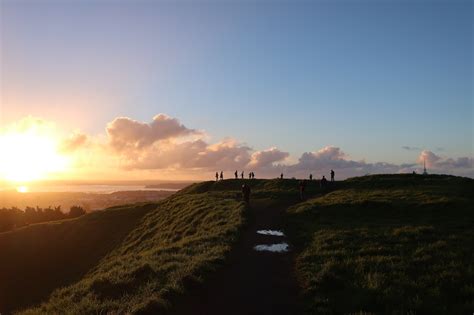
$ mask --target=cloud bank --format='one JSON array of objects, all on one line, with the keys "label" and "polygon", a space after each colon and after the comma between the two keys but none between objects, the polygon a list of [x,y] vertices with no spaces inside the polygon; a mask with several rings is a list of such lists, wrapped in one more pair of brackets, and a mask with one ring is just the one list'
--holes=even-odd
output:
[{"label": "cloud bank", "polygon": [[[290,164],[286,163],[291,154],[276,147],[260,150],[256,150],[231,138],[227,138],[215,143],[208,143],[201,137],[202,133],[184,126],[176,118],[172,118],[164,114],[158,114],[151,123],[144,123],[125,117],[120,117],[115,119],[107,125],[108,144],[115,154],[121,157],[122,161],[120,166],[128,170],[138,169],[143,170],[198,170],[206,172],[243,170],[257,172],[260,176],[275,177],[283,171],[285,176],[306,177],[311,173],[315,176],[328,173],[330,169],[335,170],[339,178],[381,173],[421,172],[424,159],[430,172],[438,173],[444,172],[465,175],[472,175],[473,159],[469,157],[451,158],[444,158],[424,149],[414,163],[395,164],[383,162],[368,163],[363,160],[353,160],[339,147],[330,145],[315,151],[303,153],[298,159],[296,163]],[[420,151],[419,147],[403,146],[402,149],[410,151]],[[196,136],[197,139],[185,140],[186,136]]]},{"label": "cloud bank", "polygon": [[[425,161],[429,173],[442,173],[474,177],[474,157],[451,157],[439,155],[429,150],[423,150],[408,163],[398,164],[383,162],[367,162],[363,160],[354,160],[338,146],[330,145],[315,150],[302,153],[298,158],[291,158],[290,153],[276,147],[272,147],[261,150],[256,150],[250,146],[233,138],[225,138],[216,142],[207,141],[203,132],[187,127],[177,119],[163,114],[158,114],[149,122],[142,122],[126,117],[117,117],[106,125],[105,134],[92,136],[77,131],[62,140],[57,147],[59,151],[71,157],[78,173],[88,169],[90,174],[103,174],[105,169],[119,177],[124,172],[132,175],[135,171],[147,174],[152,177],[164,174],[169,177],[178,174],[192,178],[211,178],[216,171],[224,171],[228,177],[235,171],[255,172],[258,177],[277,177],[282,171],[286,177],[308,177],[310,173],[316,178],[328,173],[332,168],[336,173],[336,178],[340,179],[368,174],[389,173],[406,173],[414,171],[421,173]],[[36,125],[46,125],[41,120],[31,118],[21,122],[21,127],[31,120]],[[401,150],[418,151],[417,147],[403,146]]]}]

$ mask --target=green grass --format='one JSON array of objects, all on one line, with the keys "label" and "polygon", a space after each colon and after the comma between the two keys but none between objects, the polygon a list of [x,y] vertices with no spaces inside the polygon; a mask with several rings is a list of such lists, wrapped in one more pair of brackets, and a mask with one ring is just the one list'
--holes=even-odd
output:
[{"label": "green grass", "polygon": [[[230,198],[241,198],[241,188],[243,184],[248,184],[251,188],[251,199],[266,199],[287,204],[299,201],[299,180],[293,179],[254,179],[250,180],[246,179],[229,179],[231,180],[219,181],[209,181],[201,183],[193,184],[182,190],[177,194],[192,194],[206,192],[220,196],[227,196]],[[307,181],[306,192],[307,197],[310,198],[318,195],[322,193],[319,182],[320,181],[314,180],[312,181]]]},{"label": "green grass", "polygon": [[350,179],[340,185],[340,189],[288,209],[288,229],[300,252],[297,257],[296,270],[305,297],[307,313],[341,314],[356,313],[409,314],[469,314],[474,308],[474,243],[473,180],[447,176],[384,175]]},{"label": "green grass", "polygon": [[159,203],[119,206],[74,219],[35,225],[0,234],[0,249],[2,264],[0,271],[0,311],[9,312],[13,309],[23,308],[22,314],[158,313],[167,309],[198,283],[205,282],[210,273],[220,267],[237,239],[245,221],[245,207],[240,200],[241,184],[246,183],[252,187],[251,204],[260,205],[291,206],[285,216],[286,231],[296,250],[296,272],[304,297],[307,314],[470,314],[474,308],[474,196],[474,180],[450,176],[375,175],[356,178],[336,183],[326,190],[320,189],[318,181],[308,182],[306,193],[308,201],[299,202],[298,180],[231,180],[193,184]]},{"label": "green grass", "polygon": [[[74,314],[107,313],[129,313],[152,312],[168,307],[171,299],[184,293],[188,287],[200,282],[222,262],[236,240],[244,219],[244,207],[242,203],[233,199],[218,198],[205,194],[179,194],[160,202],[147,212],[123,240],[115,242],[112,250],[76,282],[68,286],[55,290],[43,304],[23,311],[22,314],[51,314],[68,312]],[[119,213],[125,209],[112,209],[103,213]],[[87,214],[84,219],[91,216]]]}]

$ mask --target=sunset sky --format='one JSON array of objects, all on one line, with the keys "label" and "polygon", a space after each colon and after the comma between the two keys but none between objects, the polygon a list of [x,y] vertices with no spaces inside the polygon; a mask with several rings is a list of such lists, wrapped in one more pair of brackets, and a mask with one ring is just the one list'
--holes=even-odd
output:
[{"label": "sunset sky", "polygon": [[275,177],[282,172],[290,176],[307,176],[310,172],[318,178],[333,168],[340,178],[371,173],[419,172],[425,159],[430,171],[474,177],[473,125],[473,1],[130,1],[98,0],[54,1],[0,0],[0,178],[12,181],[27,181],[46,178],[75,179],[212,179],[214,171],[225,170],[228,177],[236,170],[254,170],[258,176]]}]

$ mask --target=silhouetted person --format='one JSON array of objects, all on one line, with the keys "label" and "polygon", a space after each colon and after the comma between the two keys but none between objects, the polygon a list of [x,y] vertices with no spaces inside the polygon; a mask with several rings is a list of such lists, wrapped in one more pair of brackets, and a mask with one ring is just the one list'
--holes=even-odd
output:
[{"label": "silhouetted person", "polygon": [[321,178],[320,184],[321,188],[326,188],[327,186],[327,180],[323,174],[322,180]]},{"label": "silhouetted person", "polygon": [[249,179],[253,178],[252,177],[252,173],[250,171],[248,177],[249,175]]},{"label": "silhouetted person", "polygon": [[331,182],[335,181],[334,180],[335,173],[331,168],[330,176],[331,174]]},{"label": "silhouetted person", "polygon": [[244,171],[242,171],[241,174],[241,179],[244,179]]},{"label": "silhouetted person", "polygon": [[215,175],[216,181],[218,181],[219,177],[219,175],[217,171]]},{"label": "silhouetted person", "polygon": [[238,174],[237,169],[234,174],[235,175],[235,179],[238,179]]},{"label": "silhouetted person", "polygon": [[300,199],[303,200],[305,199],[305,192],[306,182],[303,180],[302,179],[299,183]]},{"label": "silhouetted person", "polygon": [[311,173],[309,176],[310,181],[312,181],[313,177],[313,175]]},{"label": "silhouetted person", "polygon": [[223,180],[224,179],[223,172],[224,171],[221,171],[220,176],[220,180]]},{"label": "silhouetted person", "polygon": [[256,173],[252,172],[252,179],[255,179],[255,174]]},{"label": "silhouetted person", "polygon": [[284,176],[282,172],[280,175],[280,179],[283,179],[283,175]]},{"label": "silhouetted person", "polygon": [[247,184],[243,184],[242,187],[242,195],[243,199],[246,204],[249,204],[250,198],[251,189],[250,188]]}]

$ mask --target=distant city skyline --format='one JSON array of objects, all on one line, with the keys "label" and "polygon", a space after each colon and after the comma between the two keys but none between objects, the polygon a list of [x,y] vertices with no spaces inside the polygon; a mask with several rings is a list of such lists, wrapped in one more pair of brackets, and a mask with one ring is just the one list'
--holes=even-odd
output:
[{"label": "distant city skyline", "polygon": [[[178,2],[164,1],[24,1],[0,0],[0,145],[4,151],[24,153],[15,135],[30,129],[47,138],[43,143],[54,151],[45,161],[57,161],[39,172],[36,177],[67,178],[204,179],[223,169],[231,177],[235,169],[256,170],[257,176],[276,177],[282,170],[290,176],[320,175],[334,168],[339,178],[381,172],[422,172],[425,159],[429,173],[445,173],[474,177],[473,125],[473,1],[211,1]],[[0,177],[31,180],[26,173],[15,176],[10,160],[1,160]],[[32,136],[23,143],[36,142],[40,137]]]}]

